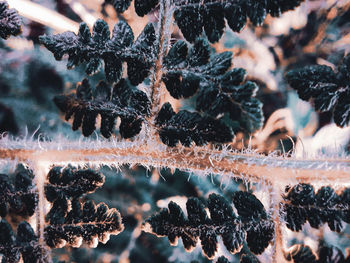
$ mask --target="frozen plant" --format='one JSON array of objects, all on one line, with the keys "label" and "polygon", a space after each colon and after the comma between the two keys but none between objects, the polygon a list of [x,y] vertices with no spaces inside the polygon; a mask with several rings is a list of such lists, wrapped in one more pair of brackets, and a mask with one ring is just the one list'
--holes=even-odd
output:
[{"label": "frozen plant", "polygon": [[[261,27],[265,22],[297,8],[304,1],[296,0],[118,0],[105,0],[101,7],[105,20],[98,18],[91,22],[91,14],[80,2],[66,1],[84,22],[70,22],[77,30],[55,33],[47,32],[37,37],[40,44],[54,55],[55,60],[64,60],[68,70],[76,69],[80,78],[69,91],[54,96],[53,101],[65,118],[59,123],[68,122],[75,134],[80,132],[85,138],[74,139],[67,136],[37,137],[37,141],[3,135],[0,141],[0,168],[19,162],[24,163],[12,174],[0,174],[0,250],[3,262],[50,262],[56,260],[56,248],[65,248],[70,261],[78,251],[67,247],[83,249],[89,247],[99,250],[114,242],[113,236],[128,232],[129,238],[122,253],[114,258],[121,262],[138,262],[142,248],[162,258],[165,248],[158,249],[153,235],[167,237],[171,245],[176,245],[180,237],[185,251],[192,251],[200,244],[202,251],[198,260],[224,263],[236,260],[243,262],[307,262],[344,262],[350,258],[339,248],[327,244],[325,236],[319,238],[318,250],[289,238],[290,232],[307,232],[306,222],[314,229],[324,231],[326,224],[332,232],[344,233],[350,220],[349,203],[349,158],[345,155],[341,157],[321,156],[316,159],[296,159],[291,150],[282,154],[260,154],[253,140],[266,129],[266,111],[261,80],[254,78],[247,68],[233,66],[235,56],[232,51],[215,49],[224,40],[225,31],[232,30],[238,37],[243,28],[253,28],[260,37],[267,33]],[[348,126],[350,117],[349,84],[350,54],[343,54],[336,67],[321,65],[290,70],[284,78],[303,100],[312,99],[316,110],[331,112],[335,123],[341,127]],[[99,191],[107,179],[99,170],[107,166],[126,174],[137,167],[145,167],[159,176],[146,182],[136,177],[126,183],[119,179],[121,203],[111,198],[105,198]],[[237,187],[231,192],[220,188],[211,193],[214,187],[210,184],[208,191],[200,182],[188,191],[190,177],[179,186],[171,185],[164,187],[159,181],[162,168],[183,170],[189,175],[219,176],[220,185],[226,180]],[[0,4],[0,37],[4,39],[21,33],[21,17],[2,0]],[[198,195],[185,198],[186,209],[181,208],[181,201],[167,201],[168,205],[157,213],[154,206],[165,198],[187,191]],[[133,8],[138,16],[156,19],[154,23],[147,21],[136,37],[133,21],[140,17],[126,18]],[[111,8],[117,13],[118,21],[110,30]],[[11,0],[21,14],[29,16],[16,0]],[[39,5],[25,1],[28,7],[49,11]],[[115,192],[113,182],[104,186],[105,192]],[[276,76],[286,69],[281,62]],[[60,15],[53,13],[59,21],[68,21]],[[236,146],[242,139],[244,146],[241,151]],[[44,106],[45,96],[37,96]],[[99,204],[89,198],[104,199]],[[283,133],[283,127],[270,132]],[[5,118],[0,124],[13,121]],[[274,52],[275,60],[279,59],[278,52]],[[142,218],[146,210],[149,218]],[[28,80],[32,87],[35,80]]]}]

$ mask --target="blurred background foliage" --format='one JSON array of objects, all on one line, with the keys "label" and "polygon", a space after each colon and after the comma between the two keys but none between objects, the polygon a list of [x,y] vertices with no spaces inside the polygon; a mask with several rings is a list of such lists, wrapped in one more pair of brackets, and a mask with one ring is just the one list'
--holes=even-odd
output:
[{"label": "blurred background foliage", "polygon": [[[296,93],[287,84],[284,79],[286,71],[308,65],[323,64],[336,68],[345,53],[350,52],[350,5],[347,1],[325,0],[308,0],[294,11],[288,12],[279,18],[267,17],[262,27],[256,28],[248,24],[240,34],[234,33],[228,28],[223,38],[212,46],[217,52],[234,51],[233,66],[247,69],[248,79],[256,81],[259,87],[258,97],[263,103],[265,123],[262,129],[250,137],[238,133],[231,147],[241,149],[249,147],[265,154],[271,153],[313,157],[321,153],[339,155],[350,152],[350,128],[341,129],[334,125],[330,113],[319,113],[314,111],[312,105],[299,99]],[[116,208],[121,212],[125,226],[124,232],[117,236],[112,236],[106,245],[101,244],[95,249],[83,248],[55,249],[53,258],[57,262],[145,262],[211,262],[202,255],[199,247],[190,254],[185,252],[181,243],[176,247],[171,247],[166,239],[140,232],[141,222],[161,207],[165,207],[170,199],[185,204],[187,197],[195,196],[204,200],[212,192],[222,194],[230,200],[233,192],[239,190],[249,190],[267,197],[268,187],[261,185],[247,185],[241,181],[223,181],[219,175],[213,175],[205,178],[182,171],[161,170],[122,166],[119,170],[107,167],[100,167],[101,172],[106,176],[106,184],[89,198]],[[38,37],[43,34],[61,33],[60,29],[35,22],[23,17],[23,34],[5,41],[0,40],[0,132],[5,136],[28,137],[32,136],[39,140],[54,139],[63,134],[70,139],[82,139],[81,131],[72,132],[69,123],[65,122],[51,99],[56,95],[73,91],[77,83],[85,77],[84,69],[79,67],[68,71],[64,61],[57,62],[49,52],[38,44]],[[111,5],[102,6],[102,0],[35,0],[34,2],[65,16],[77,23],[84,21],[90,26],[97,18],[104,18],[111,27],[120,20],[127,20],[137,36],[148,22],[156,22],[157,9],[149,15],[141,18],[137,16],[132,5],[125,13],[117,14]],[[302,232],[296,233],[288,232],[288,245],[307,243],[317,249],[317,243],[309,237],[321,236],[327,244],[340,244],[343,251],[349,246],[349,226],[342,234],[330,233],[326,226],[319,230],[312,229],[307,225]],[[176,109],[194,109],[193,99],[175,101],[168,97]],[[103,72],[89,78],[92,88],[104,77]],[[223,250],[218,254],[225,255],[233,262],[238,262],[240,255],[232,256]],[[181,32],[174,26],[172,42],[182,38]],[[259,258],[268,258],[269,250]],[[249,249],[243,248],[242,253],[249,253]],[[269,207],[269,201],[265,199],[264,205]]]}]

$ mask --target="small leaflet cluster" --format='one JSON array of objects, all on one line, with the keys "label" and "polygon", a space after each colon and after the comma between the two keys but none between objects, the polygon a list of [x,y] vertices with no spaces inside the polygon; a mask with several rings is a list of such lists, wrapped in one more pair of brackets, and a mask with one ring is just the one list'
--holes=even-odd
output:
[{"label": "small leaflet cluster", "polygon": [[[0,221],[0,252],[3,256],[3,262],[7,262],[16,263],[20,261],[22,254],[22,259],[24,263],[33,262],[33,258],[40,260],[44,254],[38,243],[38,239],[29,223],[24,221],[19,224],[17,228],[17,238],[11,226],[5,218],[6,217],[10,218],[14,216],[19,220],[18,216],[25,218],[30,217],[34,214],[38,203],[38,197],[33,180],[34,176],[32,171],[22,164],[19,164],[16,169],[13,175],[0,174],[0,215],[2,219]],[[14,183],[10,180],[14,177]]]},{"label": "small leaflet cluster", "polygon": [[95,23],[91,34],[89,28],[86,23],[81,23],[78,35],[69,31],[64,33],[51,36],[40,36],[40,43],[53,53],[56,60],[61,60],[64,54],[68,54],[68,59],[67,68],[71,69],[78,65],[83,63],[87,64],[86,71],[87,75],[92,75],[100,70],[102,59],[104,62],[104,69],[106,76],[107,82],[120,82],[123,71],[123,62],[127,62],[127,69],[130,82],[134,85],[140,84],[149,74],[154,60],[153,44],[155,40],[155,31],[152,24],[147,24],[143,31],[134,42],[134,35],[132,29],[124,20],[115,25],[111,36],[108,25],[104,20],[98,19]]},{"label": "small leaflet cluster", "polygon": [[119,127],[119,132],[122,138],[129,138],[136,135],[140,132],[144,118],[150,114],[150,102],[146,94],[135,87],[131,86],[128,80],[122,79],[111,88],[108,84],[102,81],[97,85],[93,93],[87,79],[85,79],[77,85],[76,93],[65,95],[55,96],[54,101],[57,106],[64,114],[67,121],[73,116],[72,130],[77,130],[81,125],[83,135],[87,137],[91,135],[96,128],[96,119],[99,114],[101,117],[101,134],[108,139],[113,133],[115,124],[118,117],[122,120]]},{"label": "small leaflet cluster", "polygon": [[45,187],[45,194],[48,201],[52,203],[52,206],[45,218],[49,225],[45,227],[44,234],[47,245],[53,248],[63,247],[67,244],[74,247],[79,247],[84,240],[90,247],[96,247],[98,242],[106,243],[109,239],[110,234],[116,235],[123,231],[124,227],[121,221],[120,213],[114,208],[110,209],[106,204],[102,203],[96,204],[91,200],[84,202],[81,199],[82,195],[94,192],[95,190],[103,185],[105,179],[103,175],[91,169],[82,169],[74,168],[69,166],[65,168],[56,166],[51,169],[48,175],[48,181]]},{"label": "small leaflet cluster", "polygon": [[256,254],[260,254],[266,249],[273,238],[274,234],[274,226],[272,221],[268,216],[261,202],[251,193],[238,191],[234,194],[233,201],[239,216],[235,214],[231,205],[224,197],[216,194],[211,194],[207,201],[207,207],[211,216],[209,217],[203,204],[198,198],[189,198],[186,204],[187,214],[187,219],[183,211],[176,203],[172,202],[168,203],[168,209],[162,209],[159,213],[147,219],[143,226],[143,230],[154,234],[158,236],[167,236],[171,244],[176,245],[177,239],[181,237],[186,250],[191,251],[196,245],[199,238],[203,252],[208,258],[213,259],[218,248],[218,244],[217,235],[221,237],[226,248],[233,254],[238,253],[241,249],[245,241],[252,252]]},{"label": "small leaflet cluster", "polygon": [[0,221],[0,252],[3,256],[2,262],[16,263],[20,261],[22,254],[22,259],[24,263],[39,262],[44,262],[43,258],[45,254],[38,242],[38,238],[35,234],[33,229],[28,223],[24,221],[19,224],[17,228],[17,237],[14,233],[10,224],[4,219]]},{"label": "small leaflet cluster", "polygon": [[343,127],[350,124],[350,53],[344,57],[342,64],[341,62],[336,72],[331,67],[324,65],[315,65],[293,70],[287,73],[286,78],[291,87],[297,91],[300,98],[307,101],[312,99],[314,104],[315,109],[322,112],[331,111],[333,114],[334,121],[338,126]]},{"label": "small leaflet cluster", "polygon": [[325,244],[320,244],[316,255],[309,246],[305,245],[298,244],[291,247],[289,252],[285,256],[286,260],[296,263],[301,263],[305,262],[312,263],[344,263],[349,262],[350,256],[345,258],[341,250],[334,246],[329,246]]},{"label": "small leaflet cluster", "polygon": [[[84,62],[88,63],[86,73],[91,74],[97,71],[103,59],[105,63],[106,80],[118,83],[111,90],[106,83],[102,82],[97,86],[94,95],[86,79],[78,86],[76,94],[56,96],[54,101],[60,110],[65,113],[65,119],[74,118],[72,129],[76,130],[82,127],[82,134],[87,137],[94,133],[97,115],[101,116],[101,132],[104,137],[108,138],[112,135],[117,117],[121,119],[119,131],[122,138],[130,138],[138,134],[146,117],[150,116],[150,102],[145,93],[128,84],[136,85],[140,83],[149,75],[149,71],[154,63],[153,45],[155,41],[154,27],[150,23],[133,44],[134,37],[131,29],[127,23],[122,21],[115,26],[111,39],[107,23],[99,19],[94,26],[92,36],[86,24],[82,23],[78,35],[68,32],[53,36],[41,36],[41,42],[60,60],[64,54],[69,54],[68,67],[74,66]],[[240,68],[230,70],[232,63],[232,52],[227,52],[211,55],[209,43],[205,40],[198,38],[190,48],[184,41],[177,41],[164,58],[164,62],[162,66],[162,80],[170,94],[176,99],[188,98],[196,95],[196,109],[199,113],[184,111],[175,114],[169,104],[164,104],[156,119],[155,125],[158,130],[162,142],[173,147],[180,141],[185,146],[191,146],[192,142],[200,146],[209,142],[218,143],[226,143],[232,141],[233,133],[228,125],[235,127],[235,131],[241,131],[252,133],[261,128],[263,124],[262,104],[255,96],[258,89],[256,84],[249,81],[245,82],[246,71]],[[128,63],[128,80],[121,78],[123,60]]]},{"label": "small leaflet cluster", "polygon": [[175,147],[178,143],[180,141],[182,145],[189,147],[193,141],[196,145],[201,146],[209,142],[223,143],[232,141],[233,137],[232,130],[222,122],[209,116],[202,116],[198,113],[182,110],[177,113],[174,112],[170,103],[165,103],[162,107],[156,119],[156,124],[159,129],[158,133],[162,142],[171,147]]},{"label": "small leaflet cluster", "polygon": [[[240,129],[250,132],[260,129],[263,123],[262,104],[255,96],[258,88],[255,83],[248,81],[243,83],[247,72],[241,68],[229,69],[232,65],[232,52],[224,52],[210,56],[210,44],[205,39],[197,39],[190,49],[184,41],[177,41],[164,59],[163,67],[166,69],[162,79],[171,96],[176,99],[189,98],[197,93],[196,102],[196,110],[203,113],[205,117],[195,113],[190,113],[186,111],[182,111],[175,115],[169,104],[164,104],[161,111],[159,112],[157,125],[161,127],[160,132],[160,136],[163,142],[169,146],[175,146],[179,139],[184,146],[190,146],[193,140],[197,145],[202,145],[208,142],[217,142],[222,143],[231,141],[233,137],[232,133],[226,125],[217,118],[227,113],[232,122],[238,122]],[[201,122],[205,120],[207,124]],[[219,135],[218,131],[223,131]]]},{"label": "small leaflet cluster", "polygon": [[176,7],[174,14],[175,20],[182,32],[185,39],[191,42],[195,41],[197,37],[201,36],[204,31],[209,41],[213,43],[218,41],[224,33],[225,26],[225,18],[230,28],[236,32],[240,32],[246,24],[248,17],[254,26],[261,26],[268,14],[274,17],[278,17],[284,12],[292,10],[301,4],[304,0],[296,0],[292,1],[286,0],[231,0],[224,1],[200,0],[179,0],[174,2]]},{"label": "small leaflet cluster", "polygon": [[34,176],[31,170],[28,169],[22,165],[18,165],[15,172],[14,177],[14,183],[12,182],[11,177],[5,174],[0,174],[0,216],[4,217],[8,214],[15,214],[24,217],[32,216],[34,214],[38,201],[38,194],[36,191],[33,181]]},{"label": "small leaflet cluster", "polygon": [[[213,43],[218,41],[223,34],[226,26],[225,19],[230,28],[236,32],[240,32],[246,24],[248,18],[256,26],[261,25],[268,14],[274,17],[278,17],[284,12],[295,9],[304,1],[302,0],[296,0],[292,1],[286,0],[228,0],[224,1],[220,0],[215,1],[211,0],[175,0],[173,3],[175,8],[174,17],[177,24],[181,30],[185,39],[190,42],[194,42],[197,38],[201,36],[204,31],[209,41]],[[159,4],[159,0],[135,0],[135,10],[138,15],[143,16],[151,11]],[[131,0],[105,0],[104,5],[109,4],[113,5],[116,11],[120,13],[124,12],[130,6]]]},{"label": "small leaflet cluster", "polygon": [[312,228],[318,228],[323,224],[327,223],[329,227],[332,231],[341,232],[343,228],[342,221],[350,224],[350,188],[346,188],[342,193],[338,194],[330,187],[328,186],[321,187],[316,194],[313,186],[309,184],[299,184],[289,188],[288,186],[284,197],[284,201],[281,205],[280,212],[284,219],[287,227],[293,231],[300,231],[307,220]]},{"label": "small leaflet cluster", "polygon": [[12,35],[15,36],[19,35],[22,31],[21,25],[22,23],[21,19],[18,14],[16,10],[12,8],[9,8],[8,3],[5,1],[0,1],[0,38],[6,39]]}]

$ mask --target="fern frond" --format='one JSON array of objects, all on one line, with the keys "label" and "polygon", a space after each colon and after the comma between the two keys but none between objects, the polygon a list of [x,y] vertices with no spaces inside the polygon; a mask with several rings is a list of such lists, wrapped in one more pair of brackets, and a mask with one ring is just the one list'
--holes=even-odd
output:
[{"label": "fern frond", "polygon": [[5,217],[8,213],[12,213],[23,216],[32,216],[34,213],[37,206],[38,200],[38,195],[35,191],[35,186],[33,182],[33,178],[34,176],[31,170],[29,170],[20,164],[15,171],[15,180],[14,185],[11,181],[10,177],[5,174],[0,174],[0,216]]},{"label": "fern frond", "polygon": [[199,90],[196,100],[196,109],[215,118],[226,113],[232,121],[238,122],[241,129],[249,132],[253,132],[261,128],[263,124],[262,104],[255,96],[258,89],[257,85],[250,81],[243,83],[247,72],[241,68],[237,68],[230,70],[232,57],[232,52],[224,52],[210,56],[210,46],[208,42],[203,39],[197,39],[189,51],[187,45],[184,41],[177,41],[164,59],[164,66],[165,72],[162,78],[170,94],[176,99],[192,97]]},{"label": "fern frond", "polygon": [[103,185],[105,181],[105,177],[101,174],[91,169],[80,169],[69,166],[65,168],[57,166],[55,166],[49,171],[48,178],[49,183],[45,184],[45,194],[46,198],[49,202],[53,202],[59,198],[69,199],[72,198],[77,198],[85,194],[95,192],[95,190]]},{"label": "fern frond", "polygon": [[70,69],[82,63],[87,64],[86,69],[86,74],[91,75],[99,71],[102,59],[104,62],[104,67],[107,81],[112,82],[117,82],[121,80],[123,69],[122,63],[125,61],[128,65],[128,73],[130,82],[134,85],[141,83],[149,74],[154,60],[153,44],[155,40],[155,31],[152,24],[148,24],[134,43],[134,35],[129,25],[125,21],[121,21],[114,27],[111,38],[108,24],[99,18],[94,25],[92,35],[86,23],[81,23],[78,35],[72,32],[67,32],[52,36],[45,35],[40,37],[40,43],[53,53],[57,60],[61,60],[64,54],[68,54],[68,59],[67,68]]},{"label": "fern frond", "polygon": [[65,115],[65,119],[68,120],[73,116],[73,122],[72,129],[77,130],[81,125],[83,135],[87,137],[91,135],[95,129],[96,119],[99,114],[101,117],[101,132],[104,137],[108,138],[112,135],[118,116],[121,120],[119,129],[120,135],[124,138],[129,138],[136,135],[140,132],[144,118],[150,114],[150,102],[146,94],[136,88],[131,86],[127,80],[122,79],[112,88],[104,82],[100,82],[93,93],[87,79],[85,79],[77,85],[76,93],[74,94],[55,96],[54,101],[57,106]]},{"label": "fern frond", "polygon": [[[283,0],[229,0],[225,1],[221,0],[174,0],[173,4],[175,8],[174,17],[177,24],[181,30],[185,39],[193,43],[197,38],[201,36],[204,31],[209,41],[213,43],[218,41],[224,33],[225,26],[225,19],[232,30],[236,32],[241,31],[246,24],[248,19],[256,26],[260,26],[263,22],[268,14],[274,17],[278,17],[283,13],[287,11],[292,10],[299,6],[305,0],[297,0],[293,1]],[[135,0],[135,11],[140,16],[144,16],[152,10],[159,4],[159,0]],[[113,5],[116,11],[121,13],[129,8],[131,0],[105,0],[103,5],[109,4]]]},{"label": "fern frond", "polygon": [[209,142],[220,143],[231,142],[233,138],[232,130],[222,122],[209,116],[202,116],[198,113],[194,113],[183,110],[176,113],[173,110],[170,103],[165,103],[162,107],[156,119],[156,124],[161,141],[165,144],[171,147],[175,147],[179,141],[185,146],[190,147],[193,141],[199,146],[206,144]]},{"label": "fern frond", "polygon": [[124,227],[121,221],[121,215],[115,208],[109,209],[107,205],[103,203],[95,204],[94,201],[88,201],[82,204],[79,199],[73,199],[71,203],[71,209],[69,210],[68,202],[64,199],[57,199],[54,203],[46,219],[49,225],[45,227],[44,234],[47,245],[53,248],[63,247],[67,244],[74,247],[80,247],[80,246],[84,240],[90,247],[96,247],[99,242],[106,243],[109,239],[109,235],[116,235],[123,231]]},{"label": "fern frond", "polygon": [[16,10],[12,8],[10,10],[8,4],[6,1],[1,1],[0,4],[0,38],[6,39],[11,35],[15,36],[19,35],[22,31],[21,24],[22,26],[22,22]]},{"label": "fern frond", "polygon": [[31,226],[26,222],[22,222],[18,225],[17,232],[17,239],[10,225],[5,219],[0,221],[0,254],[3,254],[2,262],[16,263],[20,261],[21,255],[24,263],[39,262],[43,262],[45,255],[43,251],[40,247],[38,242],[38,238],[35,234]]},{"label": "fern frond", "polygon": [[313,98],[315,109],[321,112],[330,111],[333,113],[334,121],[338,126],[343,127],[350,124],[350,73],[349,75],[350,67],[350,54],[346,55],[343,60],[343,61],[335,73],[332,68],[328,66],[322,65],[311,66],[299,69],[292,70],[286,74],[286,78],[291,87],[297,91],[300,98],[307,101]]},{"label": "fern frond", "polygon": [[291,247],[289,252],[285,256],[287,260],[296,263],[302,263],[306,262],[315,263],[344,263],[349,261],[350,257],[345,258],[341,250],[334,246],[330,246],[323,244],[320,245],[318,249],[317,254],[314,253],[310,247],[306,245],[302,245],[298,244]]},{"label": "fern frond", "polygon": [[272,16],[279,16],[284,12],[297,8],[304,0],[286,1],[288,0],[248,0],[250,1],[242,0],[215,1],[187,0],[174,1],[176,8],[174,14],[175,20],[182,32],[186,40],[192,42],[202,35],[203,31],[204,31],[209,41],[213,43],[218,41],[224,33],[225,25],[225,19],[232,30],[236,32],[240,32],[246,24],[248,17],[254,26],[261,26],[268,13]]},{"label": "fern frond", "polygon": [[121,221],[120,213],[115,208],[109,209],[107,205],[103,203],[97,205],[92,201],[88,201],[82,204],[80,197],[85,194],[94,192],[104,184],[104,176],[90,169],[83,169],[73,168],[69,166],[62,170],[62,167],[56,166],[51,169],[48,175],[49,184],[45,185],[45,194],[48,201],[53,203],[49,212],[46,216],[46,221],[48,224],[45,228],[44,232],[46,244],[51,247],[62,247],[68,244],[75,247],[79,247],[84,240],[90,247],[96,247],[99,241],[105,243],[107,242],[111,234],[116,235],[123,231],[124,227]]},{"label": "fern frond", "polygon": [[349,205],[350,201],[350,188],[345,189],[339,196],[330,186],[320,188],[316,194],[313,186],[309,184],[299,184],[288,189],[286,194],[284,197],[284,202],[281,207],[287,227],[293,231],[299,231],[302,229],[302,225],[308,221],[313,228],[319,228],[323,223],[327,223],[330,229],[337,232],[343,231],[342,220],[350,224],[350,209]]},{"label": "fern frond", "polygon": [[191,198],[187,201],[186,205],[188,217],[186,218],[180,207],[175,202],[170,202],[167,209],[161,210],[159,214],[153,216],[146,220],[143,226],[143,230],[154,234],[158,236],[167,236],[171,244],[176,244],[178,238],[182,238],[185,249],[190,251],[196,246],[198,239],[200,239],[203,252],[209,259],[214,257],[218,247],[217,236],[220,235],[226,248],[234,254],[240,251],[243,245],[245,238],[251,251],[258,254],[262,253],[272,240],[274,233],[273,222],[268,218],[265,210],[260,202],[256,197],[249,193],[237,192],[233,200],[239,216],[236,216],[229,202],[219,195],[211,194],[208,199],[207,204],[210,214],[210,219],[207,214],[204,206],[198,198]]}]

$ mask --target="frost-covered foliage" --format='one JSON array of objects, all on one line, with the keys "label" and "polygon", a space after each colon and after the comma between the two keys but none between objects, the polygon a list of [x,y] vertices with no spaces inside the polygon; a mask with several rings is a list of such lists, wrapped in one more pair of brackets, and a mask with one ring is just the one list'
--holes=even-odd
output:
[{"label": "frost-covered foliage", "polygon": [[331,111],[334,117],[334,121],[338,126],[343,127],[350,124],[350,53],[344,57],[342,62],[335,73],[331,67],[324,65],[311,66],[304,68],[290,71],[286,76],[289,83],[293,88],[297,90],[299,97],[304,100],[313,100],[315,109],[322,112]]},{"label": "frost-covered foliage", "polygon": [[162,142],[169,146],[173,147],[177,145],[179,141],[185,146],[190,146],[193,141],[197,146],[201,146],[209,142],[223,143],[231,141],[233,136],[231,130],[222,122],[211,117],[203,117],[197,113],[192,113],[185,110],[175,113],[169,103],[165,103],[161,109],[156,119],[156,124],[159,128],[159,135]]},{"label": "frost-covered foliage", "polygon": [[[224,52],[210,56],[210,45],[203,39],[197,39],[189,51],[187,45],[184,41],[177,41],[172,47],[164,60],[166,72],[163,76],[163,80],[169,93],[176,99],[192,97],[198,90],[198,95],[196,99],[196,109],[209,115],[215,118],[222,114],[228,113],[231,120],[238,122],[241,128],[249,132],[253,132],[261,128],[263,122],[262,105],[260,101],[255,97],[258,87],[254,82],[248,81],[243,83],[247,72],[241,68],[228,69],[232,67],[232,52]],[[230,141],[227,136],[225,141]]]},{"label": "frost-covered foliage", "polygon": [[285,255],[287,260],[295,263],[308,262],[314,263],[329,262],[339,263],[344,262],[348,262],[350,259],[350,257],[345,258],[344,255],[340,249],[334,246],[329,246],[325,244],[320,243],[318,250],[317,255],[315,254],[309,246],[303,245],[295,245],[290,248],[290,252]]},{"label": "frost-covered foliage", "polygon": [[[185,41],[177,41],[165,56],[162,68],[163,73],[161,78],[172,97],[176,99],[187,98],[197,95],[196,102],[196,109],[201,113],[191,113],[183,111],[178,114],[170,114],[170,105],[166,104],[159,113],[155,125],[159,128],[158,132],[162,141],[169,146],[175,146],[179,139],[184,146],[190,146],[192,141],[199,145],[203,145],[209,142],[223,143],[232,141],[233,137],[229,125],[219,120],[220,116],[225,114],[245,132],[252,133],[261,128],[263,122],[262,103],[255,97],[258,87],[254,82],[248,81],[244,83],[246,73],[244,69],[236,68],[229,70],[232,65],[232,52],[225,52],[211,55],[210,47],[207,41],[199,38],[189,49]],[[122,118],[119,131],[122,138],[128,138],[133,137],[141,131],[142,123],[150,116],[151,104],[146,94],[129,84],[138,84],[144,80],[148,73],[136,81],[134,73],[138,74],[142,71],[139,63],[133,64],[139,67],[132,69],[128,60],[128,79],[120,79],[122,67],[120,67],[119,77],[110,80],[116,82],[112,90],[108,85],[102,82],[96,87],[93,94],[87,80],[78,85],[76,94],[56,96],[54,101],[60,110],[66,114],[64,119],[69,120],[74,113],[73,130],[77,130],[81,125],[83,136],[90,136],[95,129],[96,116],[101,115],[101,134],[107,138],[112,136],[117,117]],[[41,39],[45,46],[57,56],[61,58],[63,54],[60,50],[70,54],[69,61],[73,61],[74,57],[82,61],[84,57],[90,60],[96,52],[91,50],[98,48],[90,48],[88,44],[74,38],[80,38],[67,32],[61,35],[42,37]],[[142,54],[133,53],[132,58],[140,57],[140,59],[154,57],[149,65],[156,63],[155,56],[151,56],[146,52],[153,51],[153,34],[144,33],[150,31],[145,29],[133,46],[142,46]],[[133,37],[128,37],[132,29],[124,22],[120,22],[114,31],[119,36],[132,41]],[[98,47],[102,57],[106,57],[103,52],[111,53],[112,51],[105,48],[105,41],[96,42],[101,36],[96,33],[95,42],[103,45]],[[80,44],[64,48],[69,41]],[[108,29],[107,23],[98,20],[95,26],[102,23]],[[117,51],[122,56],[129,56],[125,53]],[[189,130],[191,135],[189,139]],[[166,116],[162,116],[166,112]]]},{"label": "frost-covered foliage", "polygon": [[86,63],[86,74],[91,75],[100,70],[102,59],[104,62],[104,67],[106,78],[109,82],[117,82],[121,79],[123,70],[122,62],[126,61],[128,65],[128,76],[132,84],[136,85],[140,83],[149,75],[149,71],[152,66],[153,52],[152,46],[155,40],[155,34],[153,24],[148,24],[141,35],[134,41],[134,35],[131,28],[124,20],[115,25],[111,38],[108,24],[102,20],[97,20],[94,26],[91,34],[89,28],[85,22],[80,25],[78,36],[72,32],[67,32],[53,36],[40,36],[40,42],[53,53],[57,60],[61,60],[64,54],[69,54],[67,68],[71,69],[82,63]]},{"label": "frost-covered foliage", "polygon": [[[209,41],[213,43],[218,41],[224,33],[225,26],[225,20],[231,29],[237,32],[241,31],[246,24],[248,19],[256,26],[262,25],[267,15],[269,14],[274,17],[278,17],[283,13],[287,11],[292,10],[301,4],[304,0],[285,1],[287,0],[267,0],[263,1],[259,0],[225,0],[227,1],[219,0],[169,0],[174,6],[174,17],[177,24],[186,40],[192,42],[202,35],[203,30]],[[160,0],[135,0],[135,11],[140,16],[144,16],[152,10],[159,4]],[[103,6],[111,3],[117,12],[123,13],[130,6],[131,0],[105,0]]]},{"label": "frost-covered foliage", "polygon": [[6,39],[11,35],[15,36],[20,34],[22,30],[21,26],[22,24],[21,18],[19,16],[16,10],[11,8],[10,10],[6,1],[0,1],[0,38]]},{"label": "frost-covered foliage", "polygon": [[45,186],[45,194],[48,201],[52,203],[52,207],[46,216],[46,220],[48,224],[45,228],[45,240],[48,246],[55,248],[64,246],[67,244],[74,247],[79,247],[84,240],[90,247],[96,247],[99,242],[106,243],[109,239],[109,235],[116,235],[123,231],[124,227],[122,223],[120,214],[115,208],[109,209],[107,205],[103,203],[96,205],[94,201],[82,201],[81,197],[85,194],[94,192],[98,188],[102,186],[104,182],[104,176],[90,169],[78,169],[70,167],[63,168],[61,167],[53,167],[48,174],[48,179],[49,183]]},{"label": "frost-covered foliage", "polygon": [[28,223],[24,221],[19,224],[17,230],[17,235],[15,235],[12,229],[10,224],[5,220],[0,220],[0,253],[4,255],[2,262],[8,262],[15,263],[20,261],[21,255],[24,263],[37,262],[44,262],[45,258],[45,253],[43,249],[39,246],[38,242],[38,238],[32,228]]},{"label": "frost-covered foliage", "polygon": [[323,223],[327,223],[330,229],[333,231],[339,232],[343,230],[342,221],[350,224],[350,189],[348,188],[344,189],[339,195],[329,186],[320,188],[316,194],[313,186],[309,184],[299,184],[288,189],[284,198],[285,202],[281,208],[285,214],[285,220],[287,224],[287,227],[293,231],[300,231],[307,220],[312,228],[319,228]]},{"label": "frost-covered foliage", "polygon": [[[349,52],[350,6],[346,1],[252,0],[105,0],[101,10],[99,1],[24,1],[25,5],[14,5],[23,19],[4,1],[0,2],[0,262],[69,262],[84,263],[107,262],[153,263],[304,262],[348,262],[350,210],[349,171],[349,128]],[[321,157],[314,153],[315,159],[297,159],[300,149],[304,158],[313,146],[305,142],[320,128],[330,123],[332,115],[337,125],[328,139],[320,140],[321,146],[340,143],[344,154],[325,151]],[[50,13],[53,19],[44,23],[47,17],[37,9]],[[314,104],[317,113],[305,102],[300,101],[297,96]],[[19,161],[27,164],[15,168]]]},{"label": "frost-covered foliage", "polygon": [[81,83],[77,84],[76,94],[56,96],[53,101],[61,111],[65,113],[65,118],[67,121],[73,116],[73,122],[72,129],[77,130],[81,125],[83,135],[87,137],[91,135],[95,129],[96,119],[99,114],[101,117],[101,126],[100,130],[102,135],[107,138],[112,136],[117,117],[121,119],[119,130],[120,135],[124,138],[129,138],[137,135],[140,131],[144,120],[150,113],[150,102],[146,94],[135,87],[131,86],[128,80],[122,79],[111,88],[108,84],[102,81],[96,87],[93,92],[87,79],[84,79]]},{"label": "frost-covered foliage", "polygon": [[5,217],[8,213],[12,214],[16,214],[24,217],[33,215],[35,211],[37,205],[38,199],[38,194],[35,188],[33,180],[34,176],[32,171],[23,166],[18,166],[14,174],[14,184],[11,177],[5,174],[0,174],[0,216]]},{"label": "frost-covered foliage", "polygon": [[252,194],[245,192],[236,192],[233,198],[233,202],[239,216],[236,215],[228,201],[220,195],[212,194],[209,197],[206,205],[209,209],[210,217],[208,215],[202,202],[196,198],[191,198],[186,202],[187,214],[187,219],[179,206],[175,202],[170,202],[167,209],[163,209],[160,213],[147,219],[144,225],[144,230],[155,234],[158,236],[167,236],[171,244],[176,245],[177,239],[181,237],[186,250],[191,251],[196,245],[198,239],[200,239],[203,252],[208,258],[213,258],[218,248],[217,236],[221,236],[224,244],[228,251],[234,254],[239,252],[246,241],[250,250],[254,253],[261,254],[266,248],[272,240],[274,235],[274,226],[260,201]]}]

